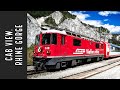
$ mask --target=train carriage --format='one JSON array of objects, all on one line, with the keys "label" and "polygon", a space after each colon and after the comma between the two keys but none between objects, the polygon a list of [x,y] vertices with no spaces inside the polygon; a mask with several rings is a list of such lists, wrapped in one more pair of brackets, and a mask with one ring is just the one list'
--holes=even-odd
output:
[{"label": "train carriage", "polygon": [[108,58],[109,56],[110,48],[110,44],[106,42],[96,41],[92,39],[86,38],[82,36],[77,34],[64,31],[60,31],[56,30],[52,29],[54,30],[46,30],[41,32],[40,34],[36,35],[35,42],[34,50],[33,61],[33,65],[36,66],[36,70],[45,69],[58,69],[62,67],[73,66],[79,64],[79,63],[88,61],[95,60],[100,61],[98,60],[103,60],[103,58]]},{"label": "train carriage", "polygon": [[110,53],[109,57],[116,57],[120,56],[120,46],[118,46],[114,44],[110,43]]}]

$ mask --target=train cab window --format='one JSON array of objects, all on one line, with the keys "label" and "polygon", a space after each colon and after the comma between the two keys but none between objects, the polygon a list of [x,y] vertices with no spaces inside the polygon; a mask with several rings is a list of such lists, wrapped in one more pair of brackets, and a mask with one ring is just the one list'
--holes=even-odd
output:
[{"label": "train cab window", "polygon": [[35,38],[35,45],[39,45],[40,40],[40,36],[38,34]]},{"label": "train cab window", "polygon": [[99,48],[99,44],[97,42],[96,44],[96,48]]},{"label": "train cab window", "polygon": [[102,50],[104,47],[102,43],[101,46]]},{"label": "train cab window", "polygon": [[61,36],[61,44],[64,45],[65,43],[65,36]]},{"label": "train cab window", "polygon": [[73,39],[73,45],[76,46],[80,46],[81,44],[81,40]]},{"label": "train cab window", "polygon": [[50,40],[51,34],[42,34],[42,45],[49,44],[50,44]]},{"label": "train cab window", "polygon": [[54,34],[53,32],[51,39],[51,43],[53,44],[57,44],[57,34]]}]

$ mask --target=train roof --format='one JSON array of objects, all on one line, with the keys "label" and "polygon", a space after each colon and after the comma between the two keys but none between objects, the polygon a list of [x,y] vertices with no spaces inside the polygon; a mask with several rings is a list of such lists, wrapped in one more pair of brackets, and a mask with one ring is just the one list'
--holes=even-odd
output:
[{"label": "train roof", "polygon": [[57,33],[66,35],[68,34],[64,31],[61,31],[53,29],[49,29],[51,30],[44,30],[40,31],[44,34],[45,33]]},{"label": "train roof", "polygon": [[[92,38],[82,35],[79,34],[72,31],[67,30],[63,29],[61,29],[59,28],[58,30],[53,28],[46,27],[42,27],[41,33],[43,34],[48,33],[57,33],[67,35],[72,35],[73,36],[82,38],[88,40],[96,42],[103,43],[103,41],[96,40]],[[38,35],[39,35],[39,34],[38,33]]]},{"label": "train roof", "polygon": [[110,43],[111,46],[115,47],[120,48],[120,46]]},{"label": "train roof", "polygon": [[[70,35],[70,34],[69,34],[64,30],[59,31],[61,30],[52,29],[48,29],[46,30],[47,29],[41,31],[42,34],[49,33],[57,33],[65,35]],[[103,43],[103,41],[94,41],[93,39],[86,37],[82,35],[80,35],[80,39],[81,38],[92,41],[96,42]],[[76,36],[71,34],[71,35],[73,36],[77,37]],[[38,33],[37,35],[39,35]]]}]

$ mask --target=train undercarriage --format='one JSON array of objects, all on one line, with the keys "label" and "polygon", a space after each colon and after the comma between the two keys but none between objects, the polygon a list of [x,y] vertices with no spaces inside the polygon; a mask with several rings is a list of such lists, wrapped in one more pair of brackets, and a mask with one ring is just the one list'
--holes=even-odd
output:
[{"label": "train undercarriage", "polygon": [[33,66],[35,66],[35,70],[37,71],[42,70],[55,70],[63,68],[66,68],[74,66],[83,64],[92,62],[99,61],[103,60],[104,56],[102,55],[98,55],[100,56],[95,56],[83,57],[85,56],[81,57],[67,57],[53,58],[37,58],[33,57]]}]

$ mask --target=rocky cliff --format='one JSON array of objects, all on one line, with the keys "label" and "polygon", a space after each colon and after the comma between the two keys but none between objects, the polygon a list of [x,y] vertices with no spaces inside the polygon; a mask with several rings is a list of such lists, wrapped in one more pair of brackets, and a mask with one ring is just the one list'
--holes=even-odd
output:
[{"label": "rocky cliff", "polygon": [[33,44],[34,44],[35,36],[36,34],[40,33],[41,30],[42,32],[42,27],[53,27],[57,28],[66,29],[77,33],[82,35],[93,39],[98,40],[108,41],[109,37],[110,39],[109,35],[110,33],[108,29],[101,27],[97,27],[90,25],[84,23],[79,20],[79,18],[75,17],[77,16],[71,14],[67,11],[47,11],[49,12],[45,11],[35,11],[37,12],[33,11],[34,12],[30,11],[32,12],[28,12],[27,17],[27,30],[28,34],[27,32],[28,47]]}]

